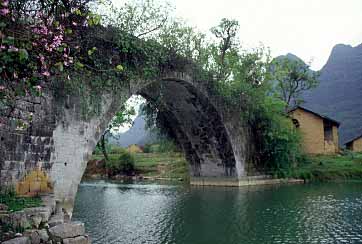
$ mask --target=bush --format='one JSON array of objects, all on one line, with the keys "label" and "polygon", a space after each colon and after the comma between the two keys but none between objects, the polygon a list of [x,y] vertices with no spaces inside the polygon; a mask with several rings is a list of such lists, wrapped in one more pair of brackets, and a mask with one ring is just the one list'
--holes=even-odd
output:
[{"label": "bush", "polygon": [[113,144],[109,150],[109,154],[122,154],[127,150],[123,148],[122,147],[116,146],[115,146]]},{"label": "bush", "polygon": [[3,188],[1,192],[0,193],[0,204],[4,204],[9,207],[9,211],[19,211],[24,209],[25,208],[37,207],[41,205],[42,203],[40,197],[20,197],[16,196],[16,194],[14,188],[10,187],[1,187]]},{"label": "bush", "polygon": [[285,114],[284,110],[285,104],[280,100],[271,96],[260,98],[259,106],[255,108],[254,115],[252,121],[255,126],[255,136],[258,141],[257,146],[258,144],[257,152],[259,155],[257,163],[257,168],[267,171],[271,170],[277,172],[287,170],[295,166],[300,162],[307,162],[308,160],[301,151],[301,137],[299,132],[295,128],[290,118]]},{"label": "bush", "polygon": [[110,160],[106,162],[106,169],[108,170],[108,174],[111,176],[119,174],[125,174],[129,175],[133,173],[135,168],[135,160],[132,154],[124,150],[120,153],[120,155],[118,159],[110,159]]},{"label": "bush", "polygon": [[161,139],[159,143],[159,146],[158,150],[160,151],[157,151],[161,153],[172,152],[177,152],[178,150],[177,146],[175,144],[172,140],[166,139]]},{"label": "bush", "polygon": [[145,144],[143,150],[144,153],[150,153],[153,151],[151,149],[152,145],[150,144]]},{"label": "bush", "polygon": [[146,144],[143,149],[143,152],[146,153],[162,153],[175,152],[179,152],[179,150],[178,148],[172,140],[165,138],[162,139],[161,138],[157,144]]}]

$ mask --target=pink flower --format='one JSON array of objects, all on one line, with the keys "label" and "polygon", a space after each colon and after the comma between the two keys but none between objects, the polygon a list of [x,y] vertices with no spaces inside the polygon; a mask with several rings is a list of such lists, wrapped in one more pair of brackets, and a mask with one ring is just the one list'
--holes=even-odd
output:
[{"label": "pink flower", "polygon": [[45,59],[43,55],[39,55],[40,62],[43,63],[44,63]]},{"label": "pink flower", "polygon": [[15,71],[13,75],[16,80],[18,77],[18,75]]},{"label": "pink flower", "polygon": [[1,91],[5,90],[5,86],[0,85],[0,91]]},{"label": "pink flower", "polygon": [[48,71],[44,71],[43,73],[42,71],[42,75],[48,77],[50,76],[50,73]]},{"label": "pink flower", "polygon": [[4,16],[8,15],[10,12],[11,11],[7,8],[3,8],[0,10],[0,14]]},{"label": "pink flower", "polygon": [[42,87],[40,85],[36,85],[38,86],[35,86],[35,88],[37,91],[41,91]]},{"label": "pink flower", "polygon": [[1,5],[5,7],[7,7],[9,2],[8,0],[3,0]]},{"label": "pink flower", "polygon": [[72,24],[73,26],[77,26],[77,23],[73,21]]},{"label": "pink flower", "polygon": [[1,44],[0,49],[5,49],[6,48],[3,44],[2,46]]}]

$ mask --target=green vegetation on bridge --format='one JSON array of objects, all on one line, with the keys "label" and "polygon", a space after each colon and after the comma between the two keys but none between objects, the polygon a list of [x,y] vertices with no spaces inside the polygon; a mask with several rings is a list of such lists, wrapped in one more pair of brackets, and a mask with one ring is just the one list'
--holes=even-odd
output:
[{"label": "green vegetation on bridge", "polygon": [[[224,19],[208,33],[202,33],[174,17],[168,4],[151,0],[143,1],[131,1],[116,9],[109,1],[92,0],[74,1],[18,0],[14,1],[0,0],[1,13],[0,30],[2,34],[1,47],[4,51],[0,55],[0,117],[15,119],[20,126],[26,127],[31,124],[32,116],[19,117],[19,100],[37,103],[28,96],[45,96],[48,92],[57,97],[65,97],[64,94],[75,93],[82,101],[82,117],[88,120],[101,111],[101,93],[114,93],[121,94],[123,90],[130,88],[135,81],[156,79],[166,71],[191,71],[194,80],[206,82],[209,91],[219,97],[227,109],[240,114],[240,118],[249,131],[255,142],[253,157],[250,161],[257,170],[276,170],[287,169],[301,158],[299,137],[286,114],[286,108],[293,102],[299,102],[300,91],[316,86],[315,74],[308,71],[308,65],[297,61],[287,60],[283,62],[272,60],[267,49],[262,46],[247,51],[242,47],[238,38],[239,23],[234,20]],[[155,109],[161,104],[156,101],[150,101]]]}]

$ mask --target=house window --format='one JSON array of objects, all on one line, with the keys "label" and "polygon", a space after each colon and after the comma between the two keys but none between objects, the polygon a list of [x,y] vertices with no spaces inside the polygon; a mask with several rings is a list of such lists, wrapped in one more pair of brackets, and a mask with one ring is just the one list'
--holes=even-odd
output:
[{"label": "house window", "polygon": [[298,120],[296,119],[292,119],[292,121],[295,127],[298,128],[300,127],[300,124]]},{"label": "house window", "polygon": [[324,120],[323,122],[324,126],[324,140],[327,141],[333,141],[333,124],[332,122],[328,120]]},{"label": "house window", "polygon": [[353,149],[353,141],[352,141],[348,143],[347,142],[346,147],[347,149],[352,151]]}]

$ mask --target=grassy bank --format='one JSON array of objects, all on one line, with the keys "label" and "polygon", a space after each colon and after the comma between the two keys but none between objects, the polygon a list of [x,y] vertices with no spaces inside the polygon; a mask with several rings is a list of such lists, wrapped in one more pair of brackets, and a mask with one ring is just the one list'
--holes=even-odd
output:
[{"label": "grassy bank", "polygon": [[358,180],[362,180],[362,153],[343,153],[345,154],[331,155],[324,155],[310,156],[305,160],[307,161],[302,163],[294,169],[287,171],[281,173],[283,177],[299,178],[311,181],[320,181],[343,180],[352,179]]},{"label": "grassy bank", "polygon": [[8,211],[15,212],[13,211],[18,211],[22,210],[26,208],[36,207],[41,206],[42,202],[40,198],[41,197],[18,197],[14,195],[16,194],[10,193],[3,193],[5,194],[0,194],[0,204],[4,204],[8,207]]},{"label": "grassy bank", "polygon": [[[187,163],[185,158],[183,154],[176,152],[167,152],[163,153],[131,153],[134,158],[134,170],[136,174],[148,177],[159,178],[179,179],[186,180],[188,179],[188,174]],[[109,159],[110,163],[117,163],[121,155],[117,153],[109,154]],[[95,173],[102,174],[102,170],[98,168],[93,167],[90,171],[88,167],[88,173]],[[91,160],[104,160],[103,155],[93,155]]]}]

